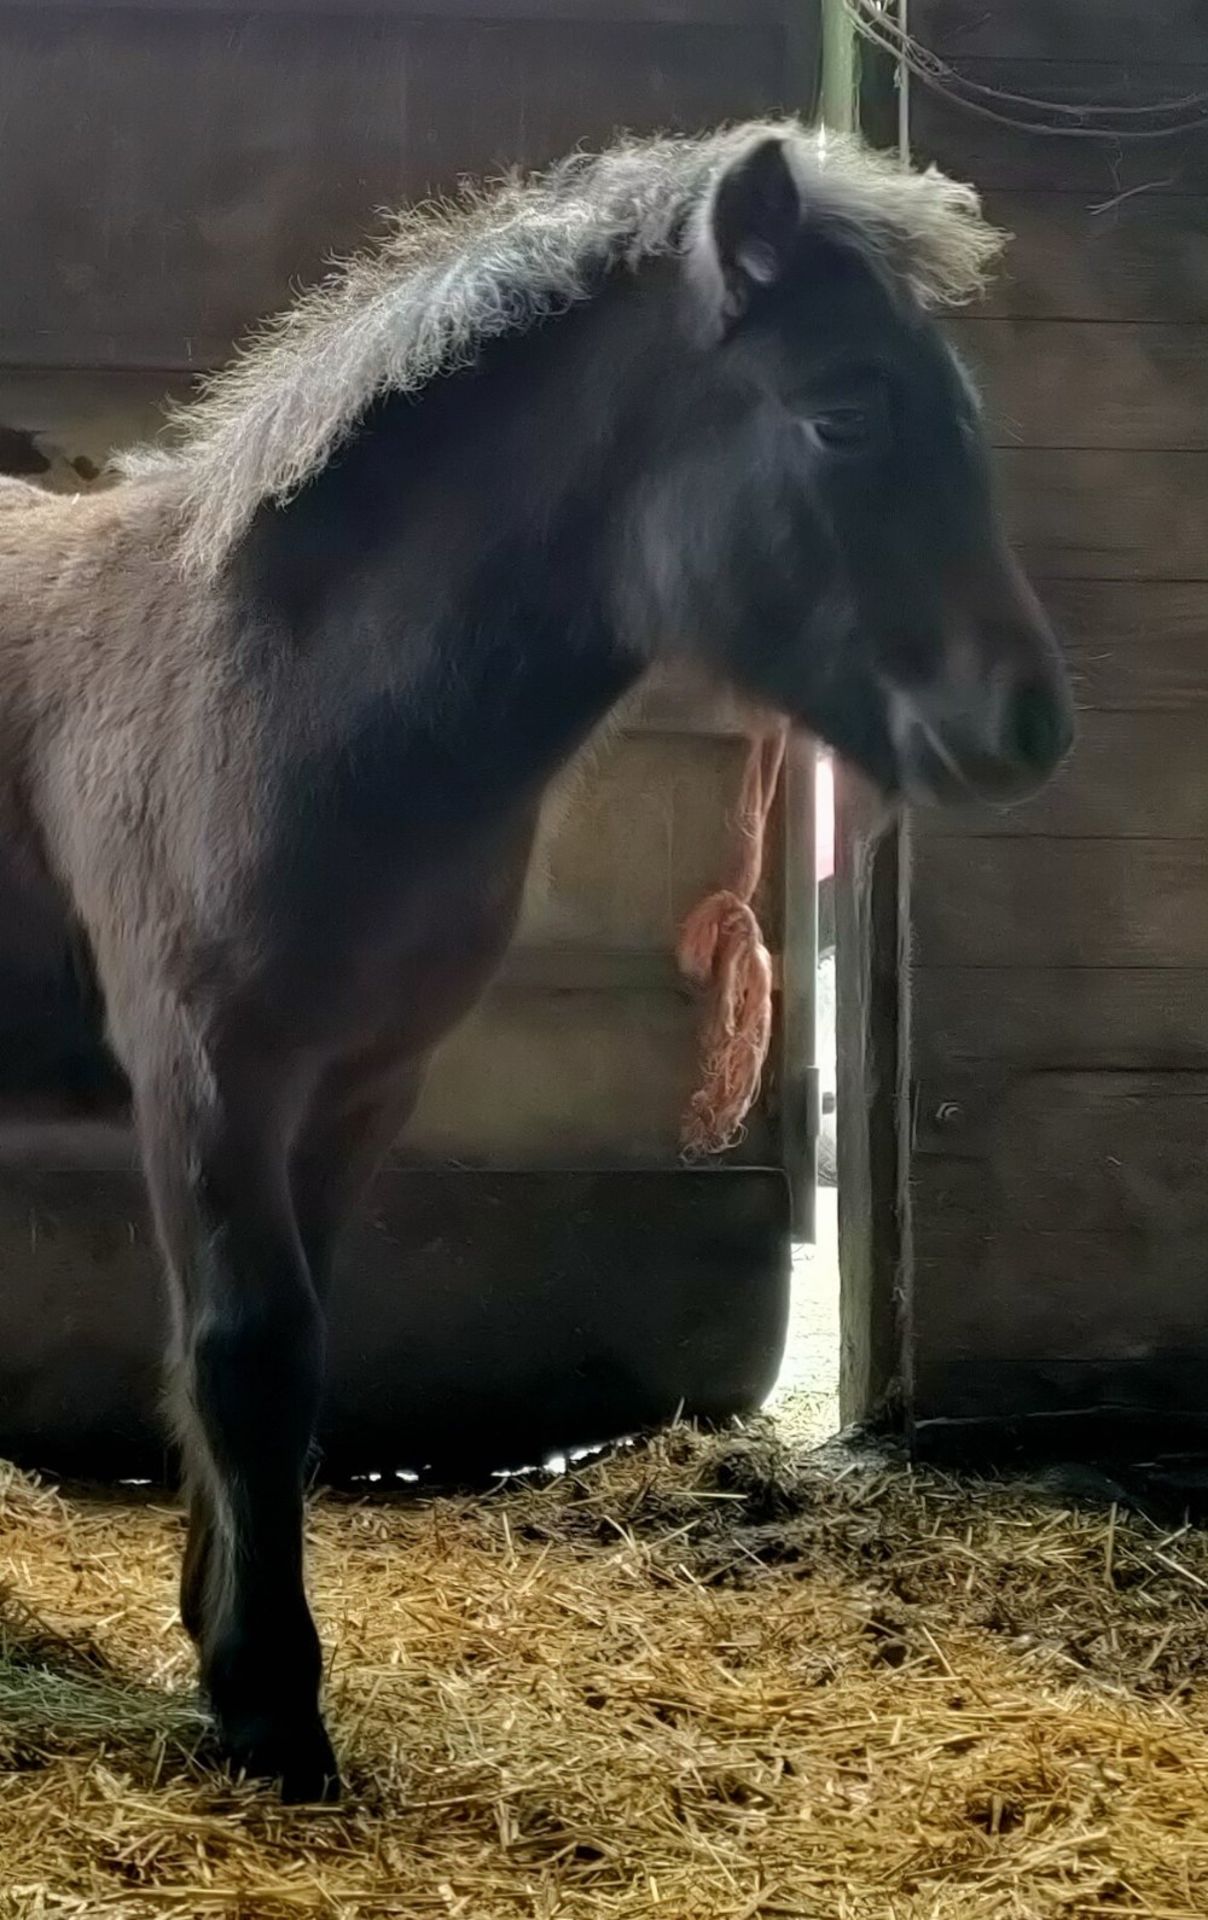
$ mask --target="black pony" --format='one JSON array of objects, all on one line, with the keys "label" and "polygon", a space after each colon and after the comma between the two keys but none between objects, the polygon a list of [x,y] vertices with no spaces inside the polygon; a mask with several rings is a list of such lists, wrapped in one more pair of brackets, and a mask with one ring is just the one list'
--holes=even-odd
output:
[{"label": "black pony", "polygon": [[432,1047],[481,992],[511,937],[543,789],[605,714],[651,665],[683,655],[817,733],[898,797],[1020,796],[1053,772],[1071,740],[1070,696],[1047,623],[1003,544],[974,395],[928,309],[973,293],[997,245],[967,188],[900,170],[793,126],[755,126],[695,140],[634,143],[401,223],[385,246],[293,309],[182,421],[173,450],[131,461],[117,486],[75,501],[0,487],[0,830],[89,948],[112,1046],[128,1077],[175,1309],[174,1403],[192,1500],[182,1606],[226,1754],[304,1797],[332,1787],[337,1771],[319,1712],[320,1649],[302,1582],[302,1482],[322,1380],[323,1308],[335,1236],[407,1117]]}]

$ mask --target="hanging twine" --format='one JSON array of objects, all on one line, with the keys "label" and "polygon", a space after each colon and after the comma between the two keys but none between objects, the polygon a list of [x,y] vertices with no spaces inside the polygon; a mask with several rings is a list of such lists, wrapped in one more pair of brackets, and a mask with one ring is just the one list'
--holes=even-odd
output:
[{"label": "hanging twine", "polygon": [[700,1086],[690,1099],[681,1122],[681,1148],[691,1158],[722,1152],[741,1139],[746,1116],[758,1095],[771,1037],[773,965],[751,904],[762,874],[766,831],[784,760],[787,729],[783,726],[752,741],[734,820],[734,852],[730,883],[702,899],[683,921],[676,946],[680,973],[706,995],[700,1042]]}]

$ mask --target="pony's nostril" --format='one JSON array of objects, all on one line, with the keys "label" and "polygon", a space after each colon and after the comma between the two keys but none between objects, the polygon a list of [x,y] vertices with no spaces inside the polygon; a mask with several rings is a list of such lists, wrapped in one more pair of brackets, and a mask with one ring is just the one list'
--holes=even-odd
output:
[{"label": "pony's nostril", "polygon": [[1049,771],[1060,762],[1072,744],[1072,724],[1067,706],[1046,687],[1031,684],[1016,692],[1008,709],[1006,743],[1008,754],[1019,765],[1035,772]]}]

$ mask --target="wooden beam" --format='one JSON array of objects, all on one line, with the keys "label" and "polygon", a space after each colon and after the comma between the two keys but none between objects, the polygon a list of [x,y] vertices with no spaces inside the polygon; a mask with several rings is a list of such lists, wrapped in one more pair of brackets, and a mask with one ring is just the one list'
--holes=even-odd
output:
[{"label": "wooden beam", "polygon": [[[246,0],[242,10],[262,14],[284,13],[292,15],[320,14],[337,18],[377,17],[405,22],[426,20],[492,22],[666,25],[682,27],[717,25],[774,26],[782,24],[785,0],[451,0],[365,0],[253,0]],[[156,14],[230,14],[241,10],[234,0],[5,0],[6,8],[94,17],[109,12]]]},{"label": "wooden beam", "polygon": [[1145,67],[1155,63],[1208,62],[1208,21],[1200,0],[1162,0],[1139,13],[1135,0],[1080,0],[1078,5],[1060,4],[1055,0],[1014,0],[1006,7],[968,0],[912,0],[911,25],[920,40],[929,48],[963,65],[971,56],[1058,62],[1126,61],[1143,87]]},{"label": "wooden beam", "polygon": [[1190,1069],[1208,1073],[1208,970],[1088,965],[1080,967],[1024,967],[916,966],[911,981],[918,1014],[914,1032],[914,1071],[920,1080],[935,1083],[981,1062],[992,1062],[1015,1071],[1127,1070]]},{"label": "wooden beam", "polygon": [[1204,323],[1180,324],[976,317],[948,323],[948,330],[966,358],[985,395],[990,432],[997,445],[1028,448],[1208,450],[1208,340]]},{"label": "wooden beam", "polygon": [[1005,448],[996,455],[1014,534],[1035,577],[1087,580],[1208,582],[1208,452],[1174,452]]},{"label": "wooden beam", "polygon": [[916,848],[914,883],[914,961],[921,966],[963,965],[999,969],[1023,967],[1208,968],[1208,843],[1202,841],[1015,839],[996,840],[933,840]]},{"label": "wooden beam", "polygon": [[[1185,840],[1208,835],[1208,719],[1202,707],[1180,712],[1083,712],[1079,717],[1077,742],[1071,760],[1052,783],[1028,802],[1006,809],[978,806],[918,810],[914,821],[920,845],[943,839],[1062,837],[1123,840]],[[1205,624],[1208,628],[1208,593],[1205,589]]]},{"label": "wooden beam", "polygon": [[[388,1173],[380,1179],[365,1218],[347,1239],[331,1301],[328,1387],[320,1431],[327,1465],[356,1470],[437,1467],[451,1473],[524,1466],[560,1448],[617,1437],[685,1414],[713,1419],[758,1409],[777,1376],[790,1303],[787,1183],[779,1171],[662,1173]],[[34,1467],[89,1475],[162,1473],[165,1449],[161,1423],[162,1296],[141,1183],[132,1173],[0,1173],[0,1238],[8,1282],[0,1292],[0,1453]]]},{"label": "wooden beam", "polygon": [[1165,322],[1200,323],[1208,311],[1208,260],[1203,237],[1208,227],[1208,203],[1203,196],[1151,192],[1107,199],[1089,190],[1051,190],[1027,192],[992,191],[984,196],[987,216],[1012,236],[981,312],[1031,320],[1052,319],[1152,322],[1157,314]]}]

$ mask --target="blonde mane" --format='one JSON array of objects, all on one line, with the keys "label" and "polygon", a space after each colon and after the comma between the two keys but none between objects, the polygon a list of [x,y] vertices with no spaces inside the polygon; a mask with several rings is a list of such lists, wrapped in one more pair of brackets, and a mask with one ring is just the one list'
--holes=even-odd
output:
[{"label": "blonde mane", "polygon": [[214,575],[263,502],[285,500],[320,470],[378,397],[416,392],[438,377],[469,364],[487,340],[526,328],[590,296],[607,272],[682,250],[722,168],[749,143],[773,133],[788,141],[812,219],[832,226],[929,305],[958,304],[978,292],[1002,239],[981,217],[975,191],[932,170],[912,173],[848,140],[791,121],[751,123],[700,137],[624,141],[596,156],[576,154],[540,174],[464,189],[458,199],[405,210],[379,246],[346,264],[268,326],[172,420],[169,444],[128,455],[120,470],[129,478],[173,475],[180,489],[184,557],[190,566]]}]

